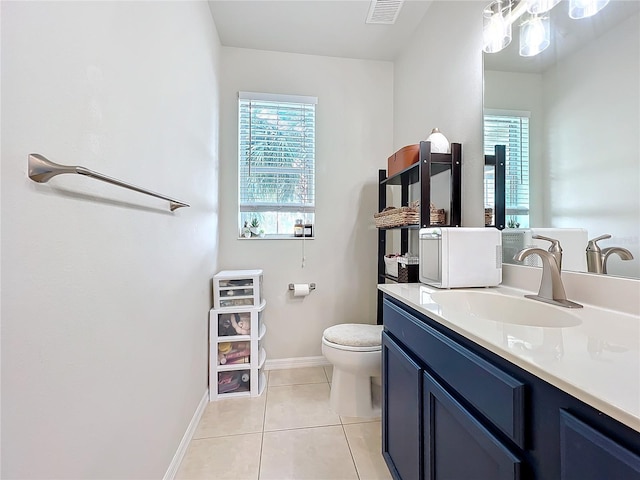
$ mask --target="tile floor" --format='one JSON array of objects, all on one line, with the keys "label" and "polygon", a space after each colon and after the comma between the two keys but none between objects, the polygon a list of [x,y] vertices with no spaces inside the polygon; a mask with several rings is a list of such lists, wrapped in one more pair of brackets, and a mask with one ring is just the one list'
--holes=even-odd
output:
[{"label": "tile floor", "polygon": [[261,397],[229,399],[209,403],[204,413],[176,476],[176,480],[197,479],[268,480],[303,479],[326,480],[358,479],[362,480],[391,478],[381,454],[381,428],[380,419],[341,417],[332,412],[329,407],[331,367],[311,367],[286,370],[268,371],[267,388]]}]

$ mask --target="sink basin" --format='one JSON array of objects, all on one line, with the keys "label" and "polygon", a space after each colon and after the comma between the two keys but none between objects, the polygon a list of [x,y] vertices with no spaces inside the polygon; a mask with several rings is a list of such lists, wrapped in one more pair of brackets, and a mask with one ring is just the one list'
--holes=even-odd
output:
[{"label": "sink basin", "polygon": [[577,316],[561,307],[551,305],[529,299],[482,291],[470,291],[449,290],[431,293],[431,299],[440,305],[445,315],[458,315],[463,314],[467,316],[498,322],[516,325],[556,328],[579,326],[582,322]]}]

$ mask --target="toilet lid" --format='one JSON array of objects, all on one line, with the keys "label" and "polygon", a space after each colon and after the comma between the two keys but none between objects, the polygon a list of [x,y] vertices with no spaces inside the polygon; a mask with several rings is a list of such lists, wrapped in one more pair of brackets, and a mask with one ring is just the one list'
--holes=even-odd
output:
[{"label": "toilet lid", "polygon": [[330,342],[338,345],[354,347],[373,347],[381,345],[381,334],[383,327],[382,325],[358,324],[339,324],[326,329],[323,334],[324,339]]}]

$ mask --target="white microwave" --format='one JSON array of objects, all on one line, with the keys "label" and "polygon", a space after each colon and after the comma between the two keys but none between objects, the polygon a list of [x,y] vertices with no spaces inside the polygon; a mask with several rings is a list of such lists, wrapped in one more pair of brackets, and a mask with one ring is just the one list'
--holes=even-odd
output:
[{"label": "white microwave", "polygon": [[484,228],[458,227],[420,228],[419,235],[419,278],[420,282],[439,288],[455,288],[497,286],[502,282],[502,237],[500,231],[492,227]]}]

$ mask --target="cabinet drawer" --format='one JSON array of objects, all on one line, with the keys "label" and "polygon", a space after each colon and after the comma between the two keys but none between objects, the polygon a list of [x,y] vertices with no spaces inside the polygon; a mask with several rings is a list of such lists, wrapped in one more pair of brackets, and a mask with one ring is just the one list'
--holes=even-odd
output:
[{"label": "cabinet drawer", "polygon": [[383,321],[385,329],[410,349],[441,379],[517,445],[524,449],[524,395],[525,385],[480,357],[436,330],[400,307],[385,299],[383,307]]}]

